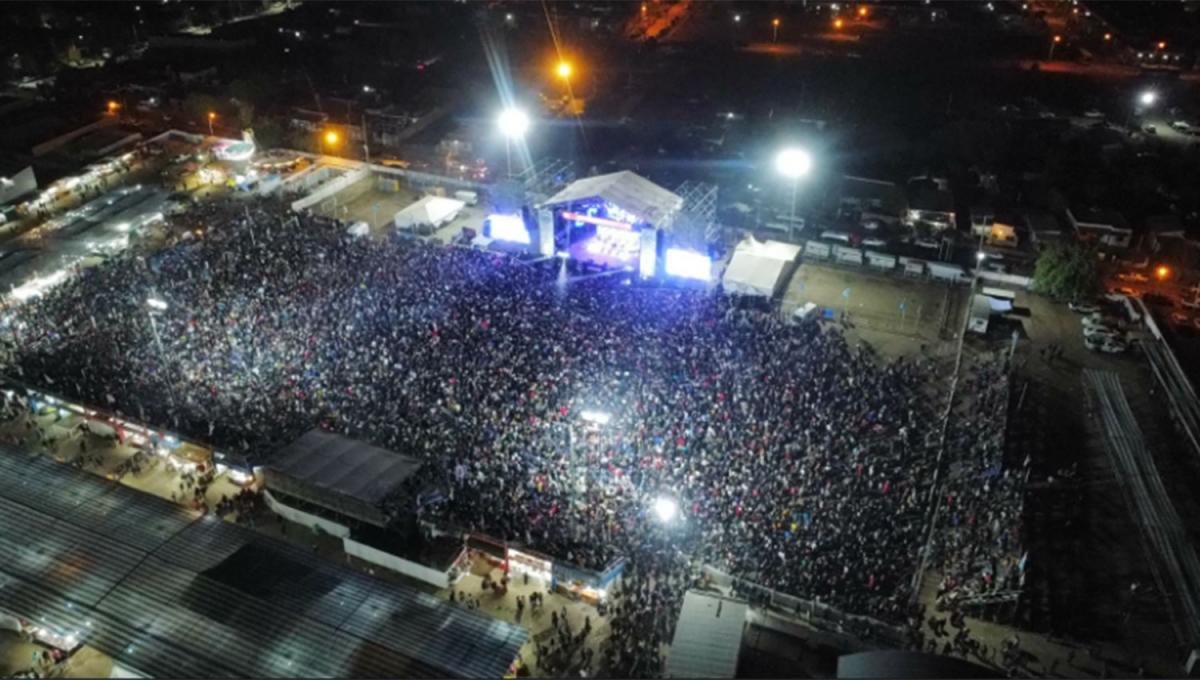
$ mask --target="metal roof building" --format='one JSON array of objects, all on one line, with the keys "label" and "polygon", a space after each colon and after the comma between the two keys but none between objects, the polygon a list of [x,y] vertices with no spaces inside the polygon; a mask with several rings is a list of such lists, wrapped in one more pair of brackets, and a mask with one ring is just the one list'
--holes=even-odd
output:
[{"label": "metal roof building", "polygon": [[235,677],[501,677],[528,636],[526,629],[453,606],[431,595],[376,579],[317,557],[300,548],[241,527],[190,512],[171,503],[34,455],[0,448],[0,554],[0,608],[64,634],[72,633],[124,666],[150,676]]},{"label": "metal roof building", "polygon": [[686,593],[666,664],[666,677],[689,678],[735,678],[748,607],[747,603],[713,594],[692,590]]},{"label": "metal roof building", "polygon": [[284,447],[264,469],[268,489],[281,492],[304,501],[377,526],[386,526],[390,518],[382,509],[383,502],[403,485],[423,464],[418,459],[315,428]]}]

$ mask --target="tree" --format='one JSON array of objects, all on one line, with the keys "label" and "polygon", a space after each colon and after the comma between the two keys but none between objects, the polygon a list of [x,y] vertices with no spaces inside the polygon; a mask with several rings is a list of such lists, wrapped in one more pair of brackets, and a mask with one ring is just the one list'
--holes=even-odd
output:
[{"label": "tree", "polygon": [[1039,256],[1036,262],[1032,288],[1036,292],[1058,299],[1076,300],[1085,298],[1095,291],[1099,283],[1098,260],[1096,251],[1092,248],[1076,244],[1054,246],[1043,251]]}]

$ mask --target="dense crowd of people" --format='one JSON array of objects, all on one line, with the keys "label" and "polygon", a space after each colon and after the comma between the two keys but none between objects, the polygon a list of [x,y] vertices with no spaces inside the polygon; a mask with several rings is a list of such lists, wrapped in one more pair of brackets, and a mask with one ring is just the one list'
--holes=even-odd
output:
[{"label": "dense crowd of people", "polygon": [[[770,314],[738,308],[729,298],[703,291],[629,285],[617,275],[566,281],[556,260],[535,265],[477,250],[439,247],[397,237],[382,242],[351,237],[340,222],[291,214],[270,198],[206,203],[174,222],[180,240],[164,251],[127,253],[89,270],[18,310],[22,352],[17,360],[22,379],[260,460],[316,424],[426,461],[408,493],[396,497],[429,520],[503,537],[582,566],[600,568],[623,556],[631,560],[614,606],[608,668],[635,674],[655,672],[659,643],[670,641],[670,616],[693,577],[688,566],[704,561],[771,588],[893,621],[904,621],[924,526],[933,458],[925,444],[934,416],[921,389],[933,370],[921,361],[882,361],[867,348],[851,346],[837,328],[787,323]],[[960,540],[1017,541],[991,529],[1012,522],[985,495],[955,499],[953,511],[978,530]],[[955,446],[980,453],[979,464],[988,464],[994,430],[961,426]],[[659,497],[676,502],[679,516],[660,518],[650,509]]]}]

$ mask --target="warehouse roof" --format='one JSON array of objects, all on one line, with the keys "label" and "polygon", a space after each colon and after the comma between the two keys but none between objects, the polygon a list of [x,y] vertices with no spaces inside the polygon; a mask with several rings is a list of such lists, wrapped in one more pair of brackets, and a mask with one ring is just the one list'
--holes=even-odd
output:
[{"label": "warehouse roof", "polygon": [[421,591],[377,580],[251,530],[190,512],[173,504],[33,455],[0,448],[0,551],[7,557],[0,567],[0,609],[80,638],[122,665],[152,676],[229,677],[499,677],[505,673],[528,634],[523,628],[453,606]]}]

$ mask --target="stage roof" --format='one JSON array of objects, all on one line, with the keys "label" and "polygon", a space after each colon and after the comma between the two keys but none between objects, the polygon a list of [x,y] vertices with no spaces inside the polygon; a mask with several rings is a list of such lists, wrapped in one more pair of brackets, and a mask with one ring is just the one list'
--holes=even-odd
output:
[{"label": "stage roof", "polygon": [[313,555],[311,551],[208,516],[202,517],[172,503],[31,454],[0,447],[0,589],[0,609],[63,634],[79,632],[79,638],[122,665],[152,677],[502,677],[528,636],[526,629],[457,607],[415,589],[384,581]]},{"label": "stage roof", "polygon": [[747,603],[718,595],[691,590],[685,595],[666,665],[665,677],[690,678],[735,678],[748,607]]},{"label": "stage roof", "polygon": [[623,171],[576,180],[542,204],[546,206],[577,202],[592,199],[602,199],[640,216],[652,225],[668,226],[672,215],[682,208],[683,199],[672,192],[630,171]]},{"label": "stage roof", "polygon": [[367,522],[381,526],[386,525],[388,518],[380,509],[383,502],[420,468],[421,462],[415,458],[314,428],[280,450],[264,469],[268,488]]}]

